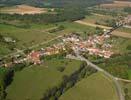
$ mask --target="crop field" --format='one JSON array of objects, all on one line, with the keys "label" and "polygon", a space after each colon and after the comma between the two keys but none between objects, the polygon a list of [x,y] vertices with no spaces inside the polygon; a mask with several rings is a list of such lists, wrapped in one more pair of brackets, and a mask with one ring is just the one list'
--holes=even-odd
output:
[{"label": "crop field", "polygon": [[118,31],[113,31],[112,34],[113,35],[125,38],[130,38],[131,40],[131,33],[124,32]]},{"label": "crop field", "polygon": [[126,1],[122,0],[124,1],[114,1],[113,3],[107,4],[101,4],[100,6],[104,8],[118,8],[131,7],[131,2]]},{"label": "crop field", "polygon": [[[114,18],[112,17],[107,15],[103,15],[94,13],[92,15],[86,16],[86,18],[85,19],[76,21],[76,23],[77,23],[89,26],[94,27],[98,27],[107,29],[111,29],[111,27],[106,26],[107,23],[105,21],[110,19],[111,20]],[[100,22],[100,24],[95,24],[99,22]]]},{"label": "crop field", "polygon": [[[6,91],[7,93],[7,99],[14,100],[24,100],[28,99],[33,100],[40,100],[40,99],[46,91],[48,89],[54,86],[58,86],[62,79],[63,75],[69,75],[71,74],[78,69],[79,69],[81,62],[81,61],[72,60],[64,59],[51,59],[53,60],[45,61],[43,65],[37,66],[31,66],[26,68],[19,72],[16,72],[12,82],[10,86],[8,87]],[[65,70],[62,72],[58,71],[59,66],[60,67],[65,67]]]},{"label": "crop field", "polygon": [[117,29],[122,32],[130,33],[131,35],[131,28],[122,27],[122,28]]},{"label": "crop field", "polygon": [[33,14],[46,13],[47,11],[47,9],[45,8],[39,8],[27,5],[16,5],[18,6],[8,7],[1,8],[0,12],[3,13],[16,14],[23,14],[21,15],[26,14]]},{"label": "crop field", "polygon": [[120,54],[118,53],[122,54],[127,53],[131,51],[129,48],[128,50],[128,46],[130,46],[131,45],[130,42],[131,44],[131,39],[120,37],[114,37],[113,40],[112,47],[113,45],[112,49],[114,52]]},{"label": "crop field", "polygon": [[59,24],[64,26],[65,27],[65,31],[64,29],[63,33],[72,33],[70,32],[74,33],[72,32],[80,33],[81,36],[85,35],[83,33],[83,32],[92,33],[93,34],[96,30],[94,27],[88,26],[83,25],[78,23],[72,22],[62,22],[64,23],[59,23]]},{"label": "crop field", "polygon": [[89,26],[93,27],[97,27],[105,29],[111,29],[111,27],[104,26],[91,23],[85,22],[80,20],[78,21],[74,21],[77,23]]},{"label": "crop field", "polygon": [[113,17],[108,15],[105,15],[94,13],[92,15],[86,16],[86,18],[82,20],[85,22],[94,23],[94,25],[96,21],[100,21],[108,19],[113,19]]},{"label": "crop field", "polygon": [[86,79],[86,78],[82,80],[78,83],[72,88],[68,90],[65,94],[60,97],[60,100],[118,100],[118,99],[114,85],[112,81],[113,80],[111,80],[102,74],[103,73],[97,72],[99,73],[96,73],[92,75]]}]

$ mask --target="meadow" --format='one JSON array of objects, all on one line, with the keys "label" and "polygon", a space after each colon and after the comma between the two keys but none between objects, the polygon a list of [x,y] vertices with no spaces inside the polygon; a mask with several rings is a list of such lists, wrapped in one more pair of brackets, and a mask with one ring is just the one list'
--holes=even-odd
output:
[{"label": "meadow", "polygon": [[72,88],[68,90],[65,94],[60,97],[60,100],[118,100],[118,99],[114,85],[111,79],[108,78],[101,73],[99,72],[97,73],[96,73],[90,76],[89,77],[84,79],[79,82]]},{"label": "meadow", "polygon": [[[45,61],[43,65],[37,66],[30,66],[26,68],[19,72],[16,72],[14,77],[13,80],[13,81],[9,87],[8,86],[6,90],[7,94],[7,98],[5,99],[18,100],[24,100],[28,99],[33,100],[40,100],[40,98],[42,98],[47,89],[51,88],[55,86],[58,86],[62,80],[62,77],[65,75],[69,75],[78,70],[82,62],[80,61],[65,59],[51,59],[53,60]],[[60,67],[65,67],[64,71],[62,72],[61,72],[57,69]]]}]

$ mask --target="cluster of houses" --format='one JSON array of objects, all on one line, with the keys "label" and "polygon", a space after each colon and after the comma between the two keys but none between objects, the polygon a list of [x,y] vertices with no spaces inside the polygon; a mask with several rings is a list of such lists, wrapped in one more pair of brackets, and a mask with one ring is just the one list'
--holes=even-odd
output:
[{"label": "cluster of houses", "polygon": [[55,44],[52,46],[44,48],[39,49],[41,50],[35,51],[34,50],[29,53],[24,57],[19,59],[16,59],[11,63],[7,64],[3,65],[6,67],[9,67],[12,63],[14,64],[16,64],[26,62],[30,62],[34,64],[34,65],[39,64],[41,64],[41,59],[40,61],[41,56],[44,56],[58,54],[61,52],[59,51],[66,51],[68,48],[65,46],[68,44],[70,48],[70,49],[75,50],[77,50],[81,52],[88,52],[89,55],[95,55],[100,56],[106,58],[110,58],[113,53],[110,49],[112,47],[111,44],[104,42],[111,37],[109,36],[111,35],[106,35],[104,34],[100,36],[95,35],[91,36],[89,36],[87,40],[83,40],[79,35],[74,34],[70,34],[70,35],[65,36],[62,38],[63,42],[56,44]]},{"label": "cluster of houses", "polygon": [[88,36],[90,37],[86,40],[82,40],[81,37],[79,40],[79,37],[74,35],[70,36],[67,37],[63,39],[63,42],[68,42],[72,43],[71,46],[72,49],[74,50],[78,50],[83,52],[87,52],[91,55],[96,55],[106,58],[110,58],[113,53],[110,49],[112,47],[111,44],[104,42],[111,37],[109,36],[111,35],[106,35],[104,34],[100,36],[95,35],[91,36]]}]

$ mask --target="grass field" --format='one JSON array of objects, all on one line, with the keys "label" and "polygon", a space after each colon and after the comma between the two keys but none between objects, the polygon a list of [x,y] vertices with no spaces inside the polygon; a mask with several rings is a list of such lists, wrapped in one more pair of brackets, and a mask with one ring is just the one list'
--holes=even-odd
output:
[{"label": "grass field", "polygon": [[112,46],[113,44],[112,50],[117,53],[123,54],[131,51],[131,50],[128,50],[127,47],[131,45],[131,39],[119,37],[114,37],[113,40]]},{"label": "grass field", "polygon": [[26,14],[33,14],[46,13],[47,11],[47,9],[45,8],[40,8],[27,5],[16,5],[18,6],[8,7],[1,8],[0,12],[3,13],[16,14],[23,14],[21,15]]},{"label": "grass field", "polygon": [[[89,26],[94,27],[98,27],[107,29],[111,29],[111,27],[106,26],[109,24],[105,21],[107,20],[111,20],[114,19],[114,18],[108,15],[104,15],[93,13],[93,14],[86,16],[86,18],[85,19],[76,21],[77,23]],[[97,24],[95,23],[99,23],[99,25]]]},{"label": "grass field", "polygon": [[20,28],[9,25],[0,24],[1,34],[6,35],[4,36],[9,36],[17,39],[18,40],[17,44],[20,46],[24,44],[24,46],[31,46],[31,45],[39,43],[43,41],[46,41],[54,37],[52,34],[49,34],[45,32],[42,32],[48,28],[54,27],[54,25],[44,25],[44,24],[40,26],[41,25],[37,25],[33,24],[32,23],[31,28],[28,29]]},{"label": "grass field", "polygon": [[72,88],[68,90],[65,94],[60,97],[60,100],[118,100],[117,94],[116,93],[115,88],[113,84],[112,80],[109,79],[101,73],[99,72],[97,73],[92,75],[86,79],[84,79],[78,83]]},{"label": "grass field", "polygon": [[97,21],[102,21],[108,19],[113,19],[113,17],[108,15],[102,15],[94,13],[92,15],[86,16],[86,18],[82,20],[82,21],[90,23],[95,23]]},{"label": "grass field", "polygon": [[85,32],[94,34],[94,33],[96,30],[94,27],[82,25],[74,22],[61,22],[63,23],[59,23],[59,25],[63,25],[65,28],[66,29],[62,32],[66,33],[70,33],[75,32],[80,33],[81,36],[84,36],[83,32],[84,33]]},{"label": "grass field", "polygon": [[[16,40],[16,48],[21,49],[23,49],[31,46],[34,45],[38,44],[42,42],[47,41],[57,36],[58,35],[52,34],[48,34],[50,33],[44,32],[44,31],[53,27],[57,27],[54,25],[50,24],[46,25],[44,24],[40,25],[36,24],[31,24],[31,27],[26,29],[25,28],[21,28],[10,25],[0,24],[0,30],[2,35],[5,36],[10,37]],[[0,55],[8,54],[11,51],[8,48],[7,46],[6,48],[4,44],[3,46],[1,42],[0,44],[1,46],[0,51]],[[3,52],[5,53],[2,53]]]},{"label": "grass field", "polygon": [[[45,61],[43,65],[39,66],[33,66],[26,68],[19,72],[16,72],[12,83],[11,84],[7,89],[6,91],[7,93],[7,99],[14,100],[27,100],[25,99],[34,100],[40,100],[40,99],[46,91],[47,89],[52,87],[55,86],[59,85],[59,84],[61,81],[63,75],[69,75],[79,68],[81,63],[80,61],[71,60],[65,59],[57,60],[59,59],[52,59],[54,60],[46,61]],[[59,67],[65,67],[65,70],[62,72],[60,72],[56,69]]]},{"label": "grass field", "polygon": [[[11,24],[11,25],[4,24],[0,24],[1,34],[5,35],[3,36],[11,37],[17,40],[16,44],[16,48],[20,49],[24,49],[28,47],[48,41],[60,35],[65,34],[69,34],[73,32],[78,32],[82,35],[80,36],[84,36],[84,34],[83,34],[85,31],[89,33],[93,33],[95,32],[95,28],[89,26],[89,27],[82,25],[72,22],[64,22],[60,23],[57,23],[57,25],[55,24],[30,24],[30,28],[23,28],[17,27]],[[44,32],[47,30],[53,28],[58,26],[56,25],[60,26],[58,25],[62,25],[66,28],[64,30],[52,33]],[[0,43],[1,46],[0,51],[0,55],[4,55],[10,53],[11,51],[7,48],[9,47],[6,47]],[[55,41],[51,42],[54,43],[55,43]],[[49,44],[44,44],[47,45]]]}]

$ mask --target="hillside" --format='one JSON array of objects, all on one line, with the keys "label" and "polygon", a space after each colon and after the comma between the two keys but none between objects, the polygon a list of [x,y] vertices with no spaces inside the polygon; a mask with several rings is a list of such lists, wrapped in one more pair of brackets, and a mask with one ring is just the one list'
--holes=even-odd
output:
[{"label": "hillside", "polygon": [[107,2],[111,2],[113,0],[0,0],[0,3],[2,7],[3,5],[6,6],[20,4],[26,4],[30,5],[43,7],[44,6],[60,7],[61,7],[69,5],[85,6],[90,6],[91,5],[103,3]]}]

